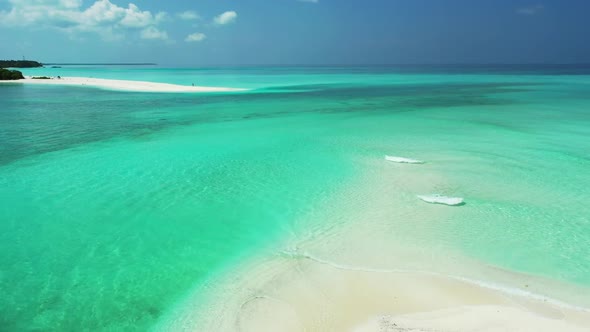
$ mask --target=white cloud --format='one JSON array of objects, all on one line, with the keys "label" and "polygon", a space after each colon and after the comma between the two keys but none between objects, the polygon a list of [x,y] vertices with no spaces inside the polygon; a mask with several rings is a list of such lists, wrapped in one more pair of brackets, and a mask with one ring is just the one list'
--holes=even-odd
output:
[{"label": "white cloud", "polygon": [[203,41],[206,37],[206,35],[202,33],[197,33],[199,32],[188,35],[185,39],[186,42],[198,42]]},{"label": "white cloud", "polygon": [[141,31],[141,35],[139,36],[143,39],[152,40],[167,40],[168,36],[167,32],[158,29],[158,28],[152,26],[146,28]]},{"label": "white cloud", "polygon": [[9,11],[0,11],[0,24],[11,26],[34,26],[44,28],[55,28],[70,34],[80,32],[94,32],[108,40],[119,39],[124,35],[127,29],[144,29],[141,34],[142,38],[144,30],[150,28],[151,33],[156,26],[168,16],[165,12],[159,12],[154,15],[149,11],[140,10],[138,6],[131,3],[126,7],[121,7],[107,0],[97,0],[86,8],[82,8],[82,0],[7,0],[12,5]]},{"label": "white cloud", "polygon": [[119,22],[122,26],[138,28],[145,27],[155,23],[155,17],[148,11],[141,11],[137,6],[133,4],[129,4],[129,8],[125,10],[125,15],[123,19]]},{"label": "white cloud", "polygon": [[545,6],[540,4],[532,6],[526,7],[525,7],[517,9],[516,13],[523,15],[534,15],[544,10],[545,8]]},{"label": "white cloud", "polygon": [[218,25],[225,25],[234,22],[237,18],[238,14],[234,11],[227,11],[219,15],[214,18],[214,23]]},{"label": "white cloud", "polygon": [[197,12],[193,11],[186,11],[179,13],[176,15],[180,18],[184,20],[196,20],[200,18],[199,14]]}]

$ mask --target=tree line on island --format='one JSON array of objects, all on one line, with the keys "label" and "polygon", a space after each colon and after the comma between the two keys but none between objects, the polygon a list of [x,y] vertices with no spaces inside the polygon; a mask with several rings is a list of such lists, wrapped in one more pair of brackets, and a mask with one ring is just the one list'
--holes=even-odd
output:
[{"label": "tree line on island", "polygon": [[4,69],[6,68],[29,68],[42,67],[43,65],[37,61],[21,60],[0,60],[0,80],[14,80],[25,79],[21,71],[15,70]]},{"label": "tree line on island", "polygon": [[0,68],[0,80],[17,80],[24,79],[23,73],[17,70],[11,70]]},{"label": "tree line on island", "polygon": [[24,60],[0,60],[0,68],[30,68],[43,67],[43,64],[40,63],[36,61]]}]

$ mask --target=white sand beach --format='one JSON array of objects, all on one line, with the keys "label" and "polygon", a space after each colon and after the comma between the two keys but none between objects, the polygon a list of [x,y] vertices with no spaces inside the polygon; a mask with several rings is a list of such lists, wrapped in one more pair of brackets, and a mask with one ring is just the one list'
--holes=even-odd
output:
[{"label": "white sand beach", "polygon": [[86,86],[112,90],[142,92],[159,92],[178,93],[201,92],[221,92],[244,91],[245,89],[221,87],[187,86],[173,84],[142,81],[122,80],[105,79],[85,77],[66,77],[46,79],[33,79],[28,75],[25,79],[14,81],[0,81],[0,84],[25,84],[48,85]]},{"label": "white sand beach", "polygon": [[182,314],[162,323],[161,331],[284,331],[352,331],[356,332],[435,331],[587,331],[590,326],[590,312],[570,307],[564,307],[549,301],[504,292],[449,277],[417,272],[376,272],[346,269],[304,258],[292,260],[286,258],[260,262],[250,267],[248,271],[238,271],[228,279],[198,291],[210,294],[212,301],[204,308],[197,302],[188,301],[181,306]]},{"label": "white sand beach", "polygon": [[[403,331],[421,332],[432,331],[587,331],[590,327],[590,311],[586,308],[587,292],[536,276],[508,271],[470,259],[450,250],[404,241],[405,233],[460,212],[461,208],[423,204],[404,191],[413,186],[429,191],[433,185],[441,186],[446,179],[423,168],[401,166],[389,173],[390,164],[367,160],[358,162],[370,163],[375,172],[364,177],[350,190],[345,190],[326,206],[315,209],[309,219],[328,219],[333,214],[350,218],[332,229],[315,229],[303,219],[300,230],[294,230],[293,238],[285,243],[283,248],[272,248],[258,259],[244,263],[196,289],[161,321],[159,331],[319,331],[335,331],[374,332]],[[400,224],[408,220],[407,228]],[[401,233],[397,238],[392,231]]]}]

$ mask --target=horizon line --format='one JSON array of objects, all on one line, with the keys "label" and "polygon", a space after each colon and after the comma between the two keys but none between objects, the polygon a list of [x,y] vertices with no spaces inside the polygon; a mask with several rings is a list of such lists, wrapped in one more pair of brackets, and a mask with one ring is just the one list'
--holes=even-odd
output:
[{"label": "horizon line", "polygon": [[[572,65],[590,65],[590,62],[524,62],[520,63],[488,62],[483,62],[481,63],[386,63],[368,64],[364,63],[352,64],[344,64],[340,63],[330,64],[327,63],[323,64],[293,64],[254,64],[196,64],[176,64],[179,66],[192,66],[211,67],[215,66],[236,67],[258,66],[261,67],[286,67],[290,66],[297,67],[303,66],[314,67],[350,67],[354,66],[361,67],[392,66],[492,66],[515,66],[538,65],[536,66],[547,65],[557,65],[561,66]],[[139,63],[125,62],[121,63],[95,62],[81,63],[67,62],[39,62],[44,65],[139,65],[162,66],[173,65],[169,63],[164,64],[152,63]]]},{"label": "horizon line", "polygon": [[67,62],[69,63],[52,62],[44,63],[46,62],[41,62],[41,64],[45,66],[46,65],[159,65],[156,63],[102,63],[98,62],[94,63],[95,62],[89,63],[79,63]]}]

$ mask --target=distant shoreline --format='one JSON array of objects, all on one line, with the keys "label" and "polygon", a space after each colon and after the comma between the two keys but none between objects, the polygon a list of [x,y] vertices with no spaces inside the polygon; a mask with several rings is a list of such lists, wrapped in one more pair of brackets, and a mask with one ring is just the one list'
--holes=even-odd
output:
[{"label": "distant shoreline", "polygon": [[0,68],[34,68],[43,67],[43,64],[39,62],[30,60],[0,60]]},{"label": "distant shoreline", "polygon": [[83,87],[86,86],[111,90],[141,92],[168,92],[177,93],[181,92],[185,93],[192,92],[234,92],[247,90],[238,88],[222,87],[190,86],[173,84],[142,81],[122,80],[104,79],[84,77],[66,77],[46,79],[34,79],[27,75],[25,79],[10,81],[0,81],[0,84],[25,84],[48,85],[77,86]]},{"label": "distant shoreline", "polygon": [[155,66],[158,64],[154,63],[61,63],[56,62],[52,63],[43,63],[44,66],[56,66],[54,65],[63,66]]}]

